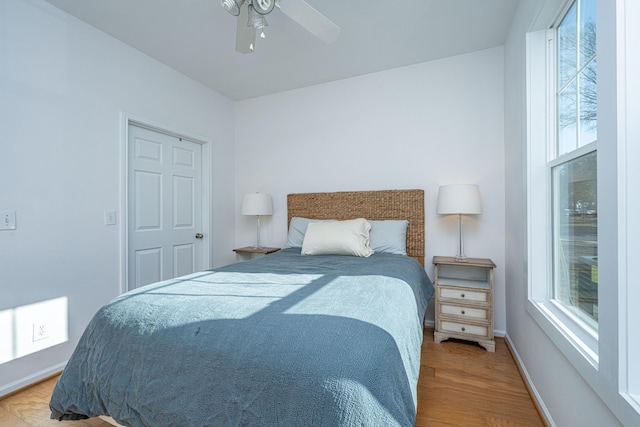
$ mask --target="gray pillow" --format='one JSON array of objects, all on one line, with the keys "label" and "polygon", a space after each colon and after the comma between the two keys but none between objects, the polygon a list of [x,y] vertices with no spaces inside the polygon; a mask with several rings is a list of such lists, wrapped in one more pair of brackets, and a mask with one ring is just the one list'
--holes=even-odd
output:
[{"label": "gray pillow", "polygon": [[311,219],[302,217],[292,217],[290,223],[289,227],[287,243],[286,248],[295,247],[302,247],[304,237],[306,233],[307,226],[309,222],[314,222],[337,221],[332,219],[328,220]]},{"label": "gray pillow", "polygon": [[368,220],[371,225],[370,236],[370,247],[377,253],[387,253],[403,255],[407,255],[406,250],[406,233],[408,224],[408,220]]},{"label": "gray pillow", "polygon": [[[371,229],[369,235],[370,240],[369,245],[376,253],[389,253],[402,255],[406,255],[406,232],[408,224],[408,220],[368,220],[371,225]],[[302,247],[308,223],[313,222],[336,221],[335,219],[325,220],[312,219],[301,217],[293,217],[291,220],[288,234],[287,247]]]}]

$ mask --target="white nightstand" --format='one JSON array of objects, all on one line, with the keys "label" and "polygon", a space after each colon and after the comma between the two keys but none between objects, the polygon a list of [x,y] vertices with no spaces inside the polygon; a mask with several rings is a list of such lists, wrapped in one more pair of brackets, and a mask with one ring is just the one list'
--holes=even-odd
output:
[{"label": "white nightstand", "polygon": [[249,260],[263,256],[276,252],[280,250],[280,248],[270,247],[255,248],[251,246],[246,247],[238,248],[232,250],[236,253],[236,262]]},{"label": "white nightstand", "polygon": [[435,321],[434,342],[438,343],[449,338],[455,338],[477,342],[487,350],[491,352],[495,352],[493,308],[494,269],[496,265],[489,259],[469,258],[467,262],[460,262],[451,257],[437,256],[433,258],[436,294],[435,305]]}]

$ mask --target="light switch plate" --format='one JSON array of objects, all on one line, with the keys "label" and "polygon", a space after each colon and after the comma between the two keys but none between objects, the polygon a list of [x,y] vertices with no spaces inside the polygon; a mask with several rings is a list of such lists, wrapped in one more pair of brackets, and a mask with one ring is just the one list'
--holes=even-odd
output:
[{"label": "light switch plate", "polygon": [[105,226],[110,225],[116,225],[117,221],[116,216],[116,211],[114,210],[105,210],[104,213],[104,224]]},{"label": "light switch plate", "polygon": [[16,230],[16,211],[0,211],[0,230]]}]

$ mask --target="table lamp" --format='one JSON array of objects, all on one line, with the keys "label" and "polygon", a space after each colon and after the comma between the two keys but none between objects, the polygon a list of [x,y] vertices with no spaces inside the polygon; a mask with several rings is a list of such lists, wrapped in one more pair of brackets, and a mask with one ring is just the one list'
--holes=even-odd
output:
[{"label": "table lamp", "polygon": [[458,254],[454,259],[459,262],[468,262],[468,257],[464,254],[463,227],[462,215],[481,214],[481,208],[479,188],[477,185],[469,184],[457,184],[453,185],[448,185],[440,186],[439,191],[437,207],[437,213],[442,215],[451,214],[458,214],[459,240],[459,250]]},{"label": "table lamp", "polygon": [[263,247],[260,243],[260,216],[271,215],[273,214],[273,207],[271,195],[258,193],[249,193],[244,196],[241,209],[241,215],[255,215],[256,217],[257,234],[256,243],[253,247],[253,249],[262,249]]}]

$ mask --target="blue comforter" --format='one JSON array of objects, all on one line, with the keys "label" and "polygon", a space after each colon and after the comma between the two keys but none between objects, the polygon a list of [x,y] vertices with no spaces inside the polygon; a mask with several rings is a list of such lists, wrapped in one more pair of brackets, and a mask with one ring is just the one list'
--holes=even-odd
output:
[{"label": "blue comforter", "polygon": [[122,424],[132,426],[414,426],[423,318],[433,287],[420,264],[407,256],[375,254],[368,258],[344,256],[300,256],[300,248],[290,248],[265,257],[150,285],[121,295],[102,308],[91,321],[55,387],[50,402],[52,418],[63,420],[109,415]]}]

